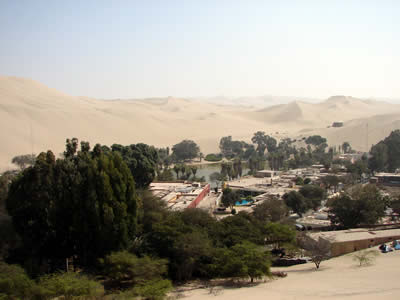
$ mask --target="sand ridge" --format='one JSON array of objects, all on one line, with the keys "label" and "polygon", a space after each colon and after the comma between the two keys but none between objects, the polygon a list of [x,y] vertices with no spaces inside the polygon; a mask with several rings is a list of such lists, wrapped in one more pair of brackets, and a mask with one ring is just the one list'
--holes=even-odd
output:
[{"label": "sand ridge", "polygon": [[[348,141],[357,149],[363,150],[367,148],[364,134],[367,122],[369,126],[369,146],[386,136],[394,129],[400,128],[400,106],[396,104],[338,96],[319,103],[310,103],[303,101],[296,101],[272,106],[262,109],[254,107],[250,101],[248,106],[243,105],[243,97],[238,106],[224,103],[218,104],[196,99],[183,99],[171,97],[147,99],[104,100],[70,96],[30,79],[0,76],[0,120],[2,145],[0,149],[0,171],[13,167],[10,163],[13,156],[30,153],[38,153],[51,149],[57,154],[63,151],[66,138],[77,137],[81,140],[109,145],[114,143],[127,144],[142,142],[160,147],[171,146],[185,139],[191,139],[200,145],[201,151],[205,154],[218,151],[219,139],[224,136],[232,135],[234,139],[244,140],[250,142],[253,133],[260,130],[278,138],[287,136],[298,137],[319,134],[328,137],[328,143],[333,145]],[[345,121],[345,128],[326,128],[334,121]]]}]

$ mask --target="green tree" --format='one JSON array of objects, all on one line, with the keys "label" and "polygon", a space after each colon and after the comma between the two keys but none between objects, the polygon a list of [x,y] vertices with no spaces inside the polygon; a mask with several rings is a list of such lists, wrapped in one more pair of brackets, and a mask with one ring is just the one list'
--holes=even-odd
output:
[{"label": "green tree", "polygon": [[9,265],[1,261],[0,262],[0,299],[28,299],[32,297],[32,289],[34,288],[35,284],[28,276],[23,268],[17,265]]},{"label": "green tree", "polygon": [[349,143],[350,142],[344,142],[342,145],[343,152],[346,153],[350,153],[351,151],[351,147]]},{"label": "green tree", "polygon": [[172,169],[165,169],[158,173],[157,180],[160,181],[174,181],[174,176],[172,171],[170,170]]},{"label": "green tree", "polygon": [[121,251],[119,252],[114,252],[100,260],[102,267],[102,272],[105,277],[117,287],[125,289],[137,285],[143,285],[151,281],[163,278],[161,277],[167,273],[167,260],[163,259],[154,259],[147,256],[139,258],[137,256],[126,251]]},{"label": "green tree", "polygon": [[211,182],[215,182],[217,187],[219,187],[219,183],[223,181],[223,176],[218,172],[212,172],[214,173],[210,174],[209,178]]},{"label": "green tree", "polygon": [[369,161],[369,165],[373,171],[383,171],[394,172],[398,168],[400,168],[400,130],[395,130],[390,133],[390,135],[376,145],[372,147],[370,152],[371,156]]},{"label": "green tree", "polygon": [[5,204],[9,189],[11,183],[13,178],[16,176],[13,172],[8,171],[8,172],[3,173],[0,177],[0,214],[6,214],[6,211]]},{"label": "green tree", "polygon": [[67,300],[78,299],[83,299],[99,297],[104,295],[104,288],[100,283],[90,279],[87,276],[71,272],[65,273],[56,273],[43,276],[39,279],[39,286],[36,292],[41,299],[54,299],[59,297]]},{"label": "green tree", "polygon": [[177,160],[182,161],[193,159],[197,157],[198,157],[200,150],[196,143],[194,141],[190,140],[183,140],[183,141],[173,146],[172,151]]},{"label": "green tree", "polygon": [[387,145],[383,142],[381,141],[376,145],[371,147],[370,153],[371,157],[368,162],[369,167],[372,171],[376,171],[380,172],[384,171],[388,169],[388,160],[389,162]]},{"label": "green tree", "polygon": [[180,169],[181,171],[180,165],[175,164],[173,168],[173,169],[176,174],[176,178],[179,179],[179,175]]},{"label": "green tree", "polygon": [[251,139],[254,144],[257,144],[257,151],[259,155],[263,155],[266,149],[270,152],[275,152],[277,147],[277,142],[274,138],[264,134],[266,133],[262,131],[257,131]]},{"label": "green tree", "polygon": [[190,168],[194,178],[196,177],[196,175],[198,168],[197,166],[191,166]]},{"label": "green tree", "polygon": [[321,205],[321,201],[325,198],[326,195],[324,189],[316,185],[304,185],[300,188],[299,193],[306,199],[307,203],[307,208],[311,208],[315,210]]},{"label": "green tree", "polygon": [[327,204],[330,214],[329,216],[332,224],[339,224],[347,228],[355,227],[361,224],[376,224],[384,214],[386,206],[386,202],[379,189],[374,185],[369,184],[364,186],[357,186],[348,192],[342,194],[329,200]]},{"label": "green tree", "polygon": [[24,248],[28,253],[29,260],[34,260],[36,266],[40,266],[45,260],[55,264],[75,255],[79,256],[77,262],[83,266],[95,263],[96,259],[114,250],[118,250],[127,246],[136,233],[136,226],[138,201],[135,191],[135,185],[130,171],[119,154],[114,152],[102,153],[100,147],[95,147],[92,152],[78,151],[70,151],[67,141],[67,157],[56,161],[53,152],[41,153],[32,167],[26,169],[12,182],[6,201],[7,209],[11,216],[16,230],[21,236]]},{"label": "green tree", "polygon": [[275,248],[281,248],[283,244],[294,244],[295,242],[296,232],[288,225],[276,223],[270,223],[266,224],[263,229],[263,231],[266,236],[265,238],[266,244],[271,244],[275,246]]},{"label": "green tree", "polygon": [[278,222],[287,217],[288,213],[288,209],[284,202],[276,197],[272,197],[271,199],[268,199],[259,204],[254,208],[253,213],[254,217],[260,221],[263,222]]},{"label": "green tree", "polygon": [[239,265],[241,267],[237,268],[240,270],[238,275],[241,277],[243,276],[250,277],[251,283],[256,279],[260,279],[265,276],[270,276],[270,258],[267,252],[263,251],[253,244],[249,242],[243,242],[232,247],[232,252],[238,257]]},{"label": "green tree", "polygon": [[230,207],[232,209],[236,202],[240,201],[240,195],[236,192],[229,188],[227,188],[223,190],[223,194],[221,200],[222,204],[226,207]]},{"label": "green tree", "polygon": [[12,159],[12,163],[17,165],[21,170],[23,170],[28,166],[30,166],[34,164],[36,157],[34,154],[27,154],[25,155],[20,155],[16,156]]},{"label": "green tree", "polygon": [[123,159],[129,168],[134,179],[137,188],[143,188],[148,187],[150,183],[154,180],[156,174],[157,164],[159,160],[158,153],[157,149],[151,146],[141,143],[137,144],[133,144],[128,146],[124,146],[117,144],[113,144],[111,147],[112,151],[120,153]]},{"label": "green tree", "polygon": [[318,146],[327,142],[328,141],[324,138],[318,135],[312,135],[314,136],[309,136],[305,141],[306,144],[310,144],[316,146]]},{"label": "green tree", "polygon": [[338,186],[340,181],[339,179],[340,178],[335,175],[328,175],[324,177],[322,177],[322,182],[328,191],[331,187],[334,187],[334,191],[336,192],[337,186]]},{"label": "green tree", "polygon": [[308,209],[307,202],[303,195],[296,191],[291,191],[291,192],[284,194],[283,197],[285,204],[301,217],[307,210]]}]

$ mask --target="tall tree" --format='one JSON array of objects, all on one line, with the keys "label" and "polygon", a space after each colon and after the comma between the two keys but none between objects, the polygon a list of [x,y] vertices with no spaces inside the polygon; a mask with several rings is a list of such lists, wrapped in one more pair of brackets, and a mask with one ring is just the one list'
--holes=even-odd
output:
[{"label": "tall tree", "polygon": [[137,144],[133,144],[128,146],[124,146],[117,144],[113,144],[111,148],[113,152],[119,152],[125,162],[129,168],[133,177],[137,187],[142,188],[146,187],[154,180],[157,167],[157,164],[159,160],[158,153],[157,149],[151,146],[141,143]]},{"label": "tall tree", "polygon": [[23,170],[28,166],[30,166],[34,164],[36,157],[34,154],[27,154],[25,155],[20,155],[13,157],[12,162],[12,163],[17,165],[21,170]]},{"label": "tall tree", "polygon": [[330,219],[333,224],[339,224],[347,228],[351,228],[361,224],[376,224],[380,218],[384,216],[386,204],[385,199],[379,190],[375,185],[368,184],[364,186],[358,186],[354,187],[348,192],[342,194],[328,201],[327,206],[329,207],[330,215],[329,214]]},{"label": "tall tree", "polygon": [[291,192],[284,194],[283,197],[285,204],[301,217],[307,210],[308,208],[306,200],[303,195],[296,191],[291,191]]},{"label": "tall tree", "polygon": [[393,172],[400,167],[400,130],[393,130],[390,135],[376,145],[372,147],[370,152],[371,156],[369,161],[369,165],[373,171],[384,171]]},{"label": "tall tree", "polygon": [[200,154],[200,150],[198,146],[194,141],[190,140],[183,140],[183,141],[173,146],[172,150],[173,154],[179,161],[183,161],[196,158]]},{"label": "tall tree", "polygon": [[80,265],[91,265],[97,258],[114,250],[118,250],[127,246],[136,231],[136,225],[138,200],[135,191],[135,185],[130,171],[118,153],[103,153],[80,151],[76,154],[76,149],[70,146],[74,144],[67,141],[67,154],[65,159],[56,160],[52,152],[41,153],[33,166],[24,170],[12,183],[6,200],[7,208],[11,216],[16,230],[21,236],[25,250],[29,249],[31,257],[40,265],[42,261],[49,260],[53,263],[77,254]]},{"label": "tall tree", "polygon": [[226,207],[230,207],[232,209],[236,202],[240,201],[240,195],[235,191],[229,188],[227,188],[223,190],[223,194],[221,200],[222,204]]}]

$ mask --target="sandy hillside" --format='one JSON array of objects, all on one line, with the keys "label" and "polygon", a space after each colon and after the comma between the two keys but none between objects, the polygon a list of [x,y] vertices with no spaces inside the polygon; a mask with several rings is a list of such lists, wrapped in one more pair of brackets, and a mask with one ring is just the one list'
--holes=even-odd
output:
[{"label": "sandy hillside", "polygon": [[266,283],[262,283],[256,286],[234,289],[221,289],[217,294],[211,294],[209,289],[198,289],[182,293],[182,299],[191,300],[220,299],[220,300],[241,299],[263,300],[266,299],[295,300],[326,299],[339,300],[343,299],[362,300],[375,300],[379,299],[394,300],[399,299],[400,289],[398,282],[400,275],[400,251],[384,254],[380,254],[373,265],[362,267],[358,267],[356,263],[352,260],[352,256],[348,255],[332,259],[321,264],[320,270],[316,271],[312,263],[279,269],[287,272],[288,276],[284,278],[273,280]]},{"label": "sandy hillside", "polygon": [[[254,108],[249,97],[248,105],[241,100],[238,105],[216,104],[205,101],[180,99],[170,97],[166,98],[136,100],[103,100],[69,96],[30,79],[0,76],[0,120],[2,145],[0,149],[0,171],[12,167],[10,161],[13,156],[33,152],[37,154],[51,148],[56,154],[63,151],[66,138],[77,137],[81,140],[87,140],[93,144],[97,142],[108,145],[115,143],[126,144],[142,142],[158,146],[171,146],[184,139],[191,139],[199,144],[203,153],[218,151],[219,140],[223,136],[232,135],[234,139],[241,139],[249,142],[254,132],[260,130],[279,138],[283,136],[306,136],[316,133],[327,136],[329,144],[337,144],[347,141],[363,151],[367,144],[362,138],[366,122],[369,122],[369,145],[383,138],[393,129],[400,128],[400,106],[383,102],[361,100],[349,97],[333,97],[321,103],[310,103],[298,101],[268,107],[264,109]],[[326,127],[336,120],[345,121],[345,127],[339,129]]]}]

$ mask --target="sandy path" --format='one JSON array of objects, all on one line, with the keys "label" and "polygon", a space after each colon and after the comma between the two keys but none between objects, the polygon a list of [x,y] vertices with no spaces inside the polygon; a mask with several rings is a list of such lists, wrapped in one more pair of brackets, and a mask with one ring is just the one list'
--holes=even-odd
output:
[{"label": "sandy path", "polygon": [[322,263],[320,271],[315,271],[313,264],[300,265],[288,268],[275,270],[283,270],[289,274],[286,278],[274,280],[254,287],[249,287],[234,289],[224,289],[216,295],[210,294],[209,289],[199,289],[184,293],[184,299],[250,299],[254,300],[263,299],[299,300],[312,299],[361,299],[365,300],[374,299],[400,299],[400,286],[399,282],[400,274],[400,251],[384,254],[380,254],[373,265],[365,267],[358,267],[349,254],[345,256],[332,259]]}]

